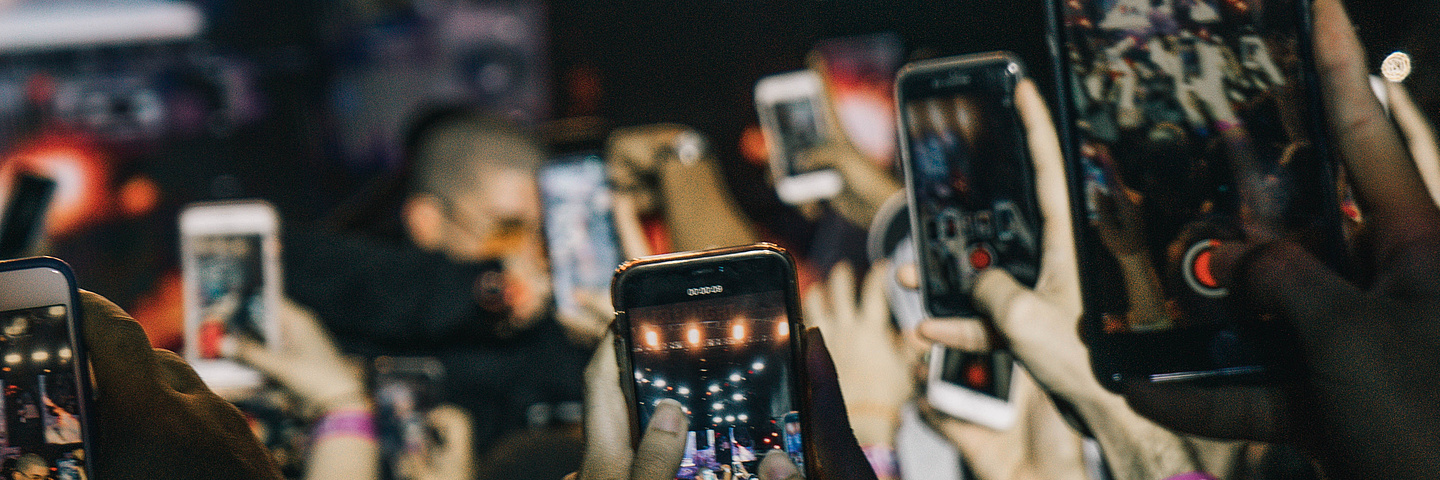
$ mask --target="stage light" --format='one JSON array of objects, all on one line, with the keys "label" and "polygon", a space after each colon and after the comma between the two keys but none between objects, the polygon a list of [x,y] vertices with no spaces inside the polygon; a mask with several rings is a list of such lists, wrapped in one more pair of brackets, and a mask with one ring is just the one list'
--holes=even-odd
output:
[{"label": "stage light", "polygon": [[736,340],[740,340],[744,339],[745,335],[745,329],[743,325],[737,324],[732,326],[731,335],[732,339]]},{"label": "stage light", "polygon": [[754,363],[751,365],[752,370],[759,371],[763,370],[765,366],[763,362],[758,361]]},{"label": "stage light", "polygon": [[712,409],[715,410],[722,410],[723,408],[723,404],[719,402],[715,402],[717,403],[712,404]]},{"label": "stage light", "polygon": [[68,360],[72,357],[73,353],[70,348],[66,347],[67,348],[62,348],[57,351],[57,354],[61,360]]},{"label": "stage light", "polygon": [[788,321],[781,321],[776,324],[776,330],[775,334],[779,337],[784,338],[789,336],[790,330]]},{"label": "stage light", "polygon": [[658,379],[654,381],[654,385],[659,388],[662,388],[666,386],[667,382],[662,379]]},{"label": "stage light", "polygon": [[659,346],[659,341],[658,332],[651,330],[647,330],[644,335],[646,344],[653,348]]},{"label": "stage light", "polygon": [[679,387],[677,391],[677,393],[683,396],[687,396],[691,393],[689,388],[687,387]]},{"label": "stage light", "polygon": [[742,401],[745,399],[744,395],[739,393],[735,393],[737,394],[732,395],[732,400],[737,402]]},{"label": "stage light", "polygon": [[712,423],[717,424],[721,423],[723,420],[722,418],[717,416],[712,418]]},{"label": "stage light", "polygon": [[740,374],[738,373],[734,373],[728,378],[732,382],[739,382],[742,378]]},{"label": "stage light", "polygon": [[22,356],[18,353],[10,353],[5,356],[6,363],[11,364],[18,364],[22,360]]},{"label": "stage light", "polygon": [[51,357],[48,351],[41,350],[33,351],[31,357],[33,361],[38,362],[43,362],[47,361]]},{"label": "stage light", "polygon": [[699,345],[701,338],[700,330],[695,327],[691,327],[687,333],[687,340],[693,345]]},{"label": "stage light", "polygon": [[641,380],[643,379],[643,375],[642,373],[637,371],[634,376],[636,380]]},{"label": "stage light", "polygon": [[721,387],[717,384],[712,384],[709,388],[708,390],[713,393],[719,392],[720,388]]},{"label": "stage light", "polygon": [[727,415],[724,419],[728,422],[734,422],[736,418],[734,415]]},{"label": "stage light", "polygon": [[739,421],[743,422],[748,421],[748,415],[746,414],[741,414],[736,417]]}]

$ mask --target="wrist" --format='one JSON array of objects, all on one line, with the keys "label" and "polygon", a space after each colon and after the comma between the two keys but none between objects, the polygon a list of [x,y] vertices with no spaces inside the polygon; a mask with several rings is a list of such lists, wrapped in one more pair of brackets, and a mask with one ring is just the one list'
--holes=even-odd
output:
[{"label": "wrist", "polygon": [[358,439],[372,442],[376,440],[376,427],[372,410],[368,405],[333,410],[326,413],[317,421],[311,432],[311,440],[315,445],[324,441],[342,438]]}]

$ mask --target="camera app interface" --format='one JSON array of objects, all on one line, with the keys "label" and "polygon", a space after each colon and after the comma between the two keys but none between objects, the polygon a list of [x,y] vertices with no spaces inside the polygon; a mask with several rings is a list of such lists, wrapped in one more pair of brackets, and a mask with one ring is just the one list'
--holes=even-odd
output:
[{"label": "camera app interface", "polygon": [[792,404],[790,327],[782,291],[753,293],[631,310],[633,375],[641,425],[647,425],[656,402],[667,397],[679,401],[691,419],[686,449],[677,479],[751,478],[758,473],[758,463],[769,450],[783,449],[797,465],[803,465],[800,422],[797,406]]},{"label": "camera app interface", "polygon": [[1030,165],[1021,127],[1013,105],[1014,73],[1002,68],[970,70],[913,79],[907,91],[927,91],[931,94],[905,99],[904,112],[911,160],[916,213],[920,230],[920,255],[929,312],[936,315],[973,315],[968,298],[978,273],[992,267],[1004,268],[1024,284],[1034,285],[1038,271],[1039,246],[1038,213],[1031,184]]},{"label": "camera app interface", "polygon": [[822,127],[816,104],[809,98],[798,98],[779,102],[773,105],[776,122],[777,135],[785,158],[786,174],[792,176],[807,173],[815,170],[797,164],[797,154],[822,143]]},{"label": "camera app interface", "polygon": [[4,393],[4,401],[0,405],[0,457],[24,478],[80,479],[85,477],[86,466],[75,358],[68,327],[66,306],[54,306],[0,312],[0,325],[4,325],[0,337],[0,349],[4,364],[0,371],[0,387]]},{"label": "camera app interface", "polygon": [[260,341],[264,341],[264,291],[262,253],[262,237],[258,234],[205,236],[194,240],[195,244],[199,306],[201,310],[199,330],[199,351],[202,359],[221,359],[221,346],[229,335],[245,335]]},{"label": "camera app interface", "polygon": [[578,161],[557,163],[546,167],[540,174],[539,183],[545,203],[545,224],[557,306],[561,313],[576,316],[582,315],[576,299],[586,296],[608,296],[612,277],[620,259],[612,218],[611,195],[605,183],[606,173],[603,163],[598,156],[585,155]]},{"label": "camera app interface", "polygon": [[1310,133],[1314,127],[1301,60],[1302,4],[1294,0],[1215,1],[1211,0],[1079,0],[1060,3],[1071,79],[1073,121],[1078,142],[1079,170],[1090,242],[1114,260],[1089,265],[1103,284],[1124,285],[1086,293],[1099,302],[1105,333],[1160,332],[1200,325],[1234,340],[1236,325],[1262,321],[1242,318],[1222,301],[1229,293],[1219,286],[1209,266],[1211,251],[1222,240],[1292,238],[1319,252],[1333,245],[1333,181]]}]

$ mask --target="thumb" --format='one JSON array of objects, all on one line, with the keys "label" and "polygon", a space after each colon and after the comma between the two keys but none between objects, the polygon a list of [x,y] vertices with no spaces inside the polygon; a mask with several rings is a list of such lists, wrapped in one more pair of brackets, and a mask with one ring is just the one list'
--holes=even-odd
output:
[{"label": "thumb", "polygon": [[1010,337],[1018,325],[1013,325],[1014,321],[1028,321],[1033,319],[1028,318],[1021,320],[1014,312],[1023,302],[1039,300],[1031,290],[1017,282],[1010,274],[1002,269],[992,268],[981,273],[978,277],[972,294],[975,307],[993,321],[995,325],[1006,337]]}]

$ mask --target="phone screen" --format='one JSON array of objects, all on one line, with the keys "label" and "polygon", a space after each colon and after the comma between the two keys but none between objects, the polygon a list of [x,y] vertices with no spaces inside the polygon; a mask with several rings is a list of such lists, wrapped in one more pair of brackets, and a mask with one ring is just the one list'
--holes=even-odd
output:
[{"label": "phone screen", "polygon": [[392,480],[408,480],[422,478],[421,469],[427,460],[431,445],[429,428],[425,417],[437,404],[442,394],[444,369],[437,359],[425,357],[411,358],[380,357],[375,360],[375,371],[372,388],[376,406],[380,444],[382,448],[385,478]]},{"label": "phone screen", "polygon": [[613,222],[611,195],[606,183],[606,171],[602,159],[596,154],[581,154],[557,159],[539,172],[539,184],[545,211],[545,228],[556,305],[560,313],[580,317],[583,307],[576,301],[587,296],[608,296],[613,273],[622,259]]},{"label": "phone screen", "polygon": [[87,468],[85,452],[80,392],[77,386],[76,357],[69,330],[70,313],[64,304],[0,312],[0,324],[3,328],[0,344],[5,366],[0,373],[0,388],[5,393],[0,408],[0,455],[15,462],[15,471],[38,478],[80,479]]},{"label": "phone screen", "polygon": [[936,317],[977,315],[969,299],[977,274],[991,267],[1003,268],[1025,285],[1033,286],[1038,274],[1040,240],[1039,217],[1030,162],[1023,129],[1013,103],[1014,88],[1022,72],[1017,62],[1002,55],[920,64],[903,74],[899,91],[907,152],[907,169],[926,310]]},{"label": "phone screen", "polygon": [[708,268],[714,273],[657,275],[635,285],[633,292],[655,285],[668,285],[671,293],[653,297],[674,300],[627,308],[630,342],[629,351],[639,425],[647,425],[656,402],[667,397],[679,401],[691,418],[689,436],[677,479],[725,478],[727,469],[733,478],[758,474],[758,463],[769,450],[784,450],[803,472],[804,457],[795,368],[796,340],[793,335],[783,271],[762,267],[764,258]]},{"label": "phone screen", "polygon": [[779,101],[768,107],[774,110],[776,134],[778,136],[783,158],[779,158],[788,176],[794,176],[815,171],[798,166],[795,158],[798,154],[822,143],[822,129],[817,98],[797,97]]},{"label": "phone screen", "polygon": [[204,359],[217,359],[222,357],[222,345],[227,337],[238,334],[263,342],[265,338],[265,291],[263,256],[263,236],[259,234],[198,235],[191,238],[195,261],[200,317],[198,336],[200,357]]},{"label": "phone screen", "polygon": [[1076,215],[1087,333],[1096,340],[1096,370],[1112,387],[1127,376],[1155,381],[1260,374],[1289,354],[1277,339],[1277,324],[1233,305],[1208,268],[1211,250],[1218,242],[1244,239],[1257,242],[1285,238],[1297,241],[1336,268],[1343,253],[1333,169],[1327,160],[1309,52],[1309,1],[1285,0],[1152,2],[1127,0],[1069,0],[1052,4],[1059,20],[1066,114],[1075,204],[1083,207]]}]

